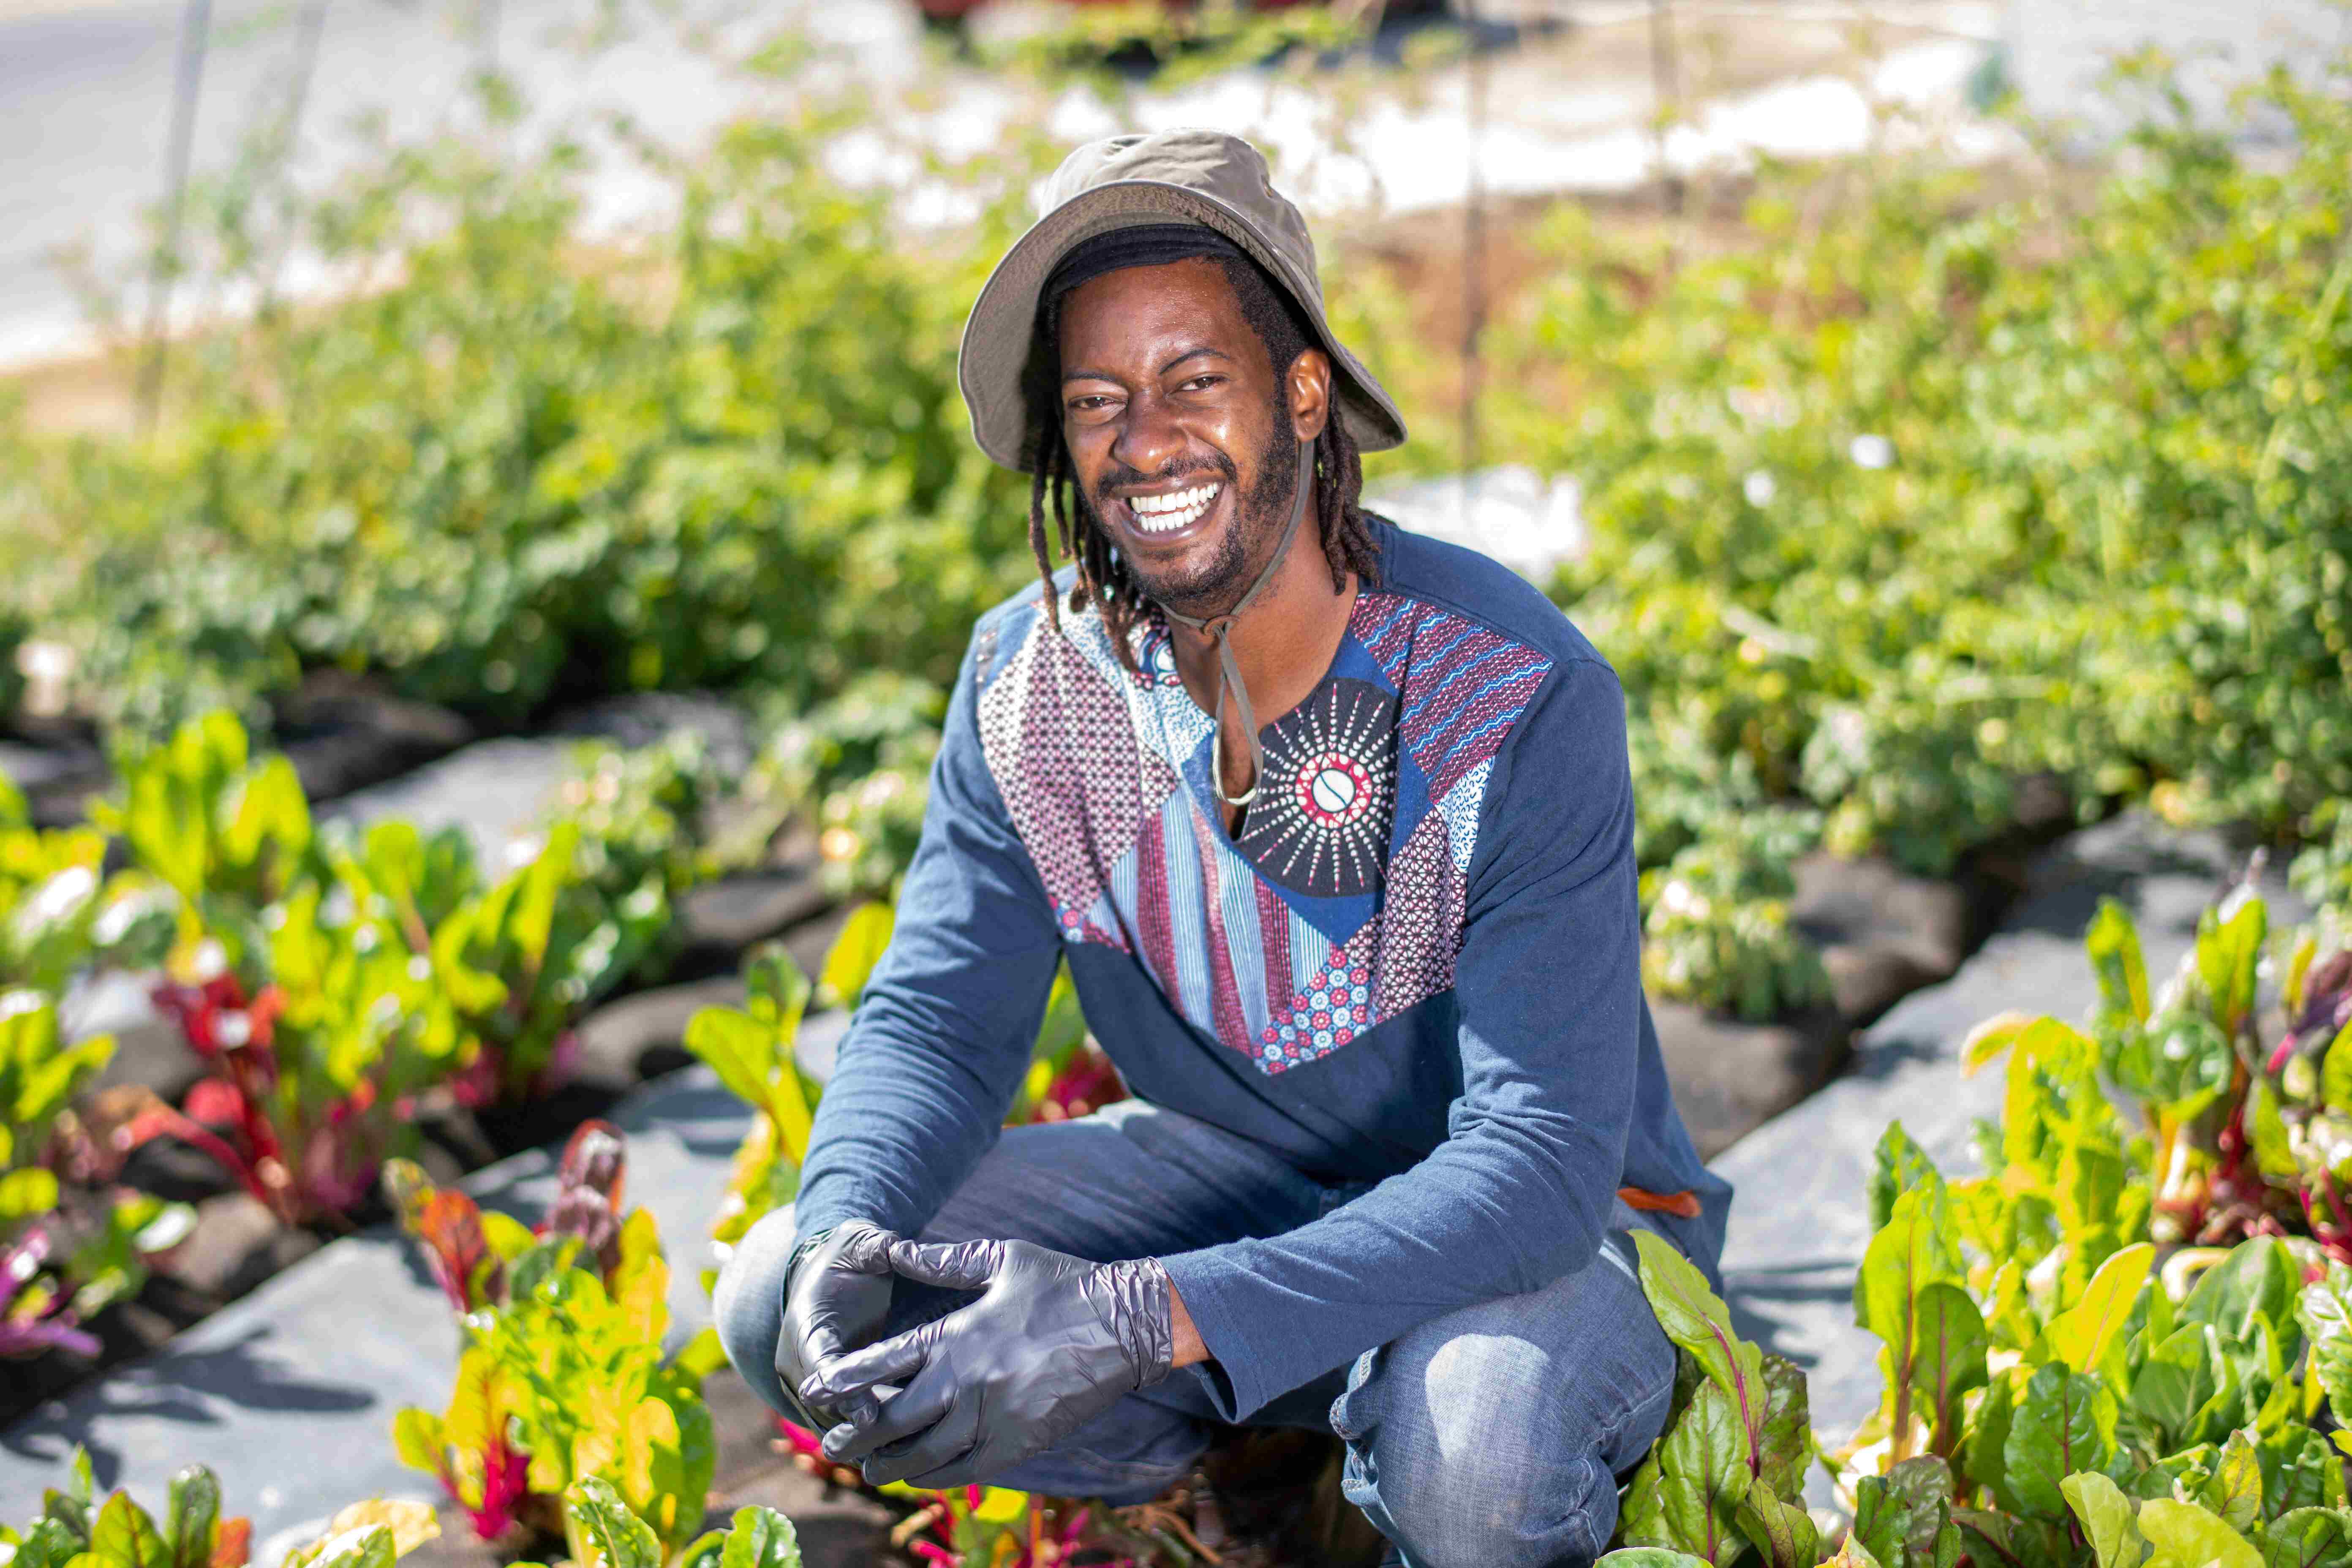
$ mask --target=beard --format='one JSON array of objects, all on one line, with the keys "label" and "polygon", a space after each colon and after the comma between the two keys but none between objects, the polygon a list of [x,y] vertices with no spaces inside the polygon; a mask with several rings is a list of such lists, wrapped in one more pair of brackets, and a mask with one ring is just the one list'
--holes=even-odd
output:
[{"label": "beard", "polygon": [[[1216,473],[1237,497],[1235,514],[1205,563],[1171,569],[1152,569],[1131,558],[1119,556],[1141,596],[1187,615],[1202,617],[1226,613],[1269,563],[1297,500],[1298,438],[1290,426],[1287,406],[1277,405],[1271,436],[1259,454],[1257,479],[1245,493],[1241,490],[1235,464],[1223,452],[1213,452],[1206,461],[1149,476],[1121,465],[1108,471],[1097,485],[1106,500],[1115,489]],[[1082,496],[1088,526],[1100,530],[1093,498]]]}]

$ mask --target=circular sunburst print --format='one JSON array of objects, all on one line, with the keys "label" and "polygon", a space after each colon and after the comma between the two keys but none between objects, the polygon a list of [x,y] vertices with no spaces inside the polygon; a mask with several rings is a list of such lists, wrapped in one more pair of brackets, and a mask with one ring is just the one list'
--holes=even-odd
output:
[{"label": "circular sunburst print", "polygon": [[1367,682],[1339,677],[1327,682],[1265,734],[1265,773],[1258,799],[1248,810],[1235,845],[1271,882],[1316,897],[1349,896],[1371,890],[1380,884],[1392,809],[1396,709],[1394,695]]}]

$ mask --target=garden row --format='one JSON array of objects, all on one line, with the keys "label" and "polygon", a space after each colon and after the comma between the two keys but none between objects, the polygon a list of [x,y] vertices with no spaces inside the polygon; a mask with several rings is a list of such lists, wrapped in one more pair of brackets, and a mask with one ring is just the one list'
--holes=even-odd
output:
[{"label": "garden row", "polygon": [[[814,969],[840,918],[821,912],[890,889],[912,845],[935,729],[927,694],[883,679],[754,743],[719,704],[666,698],[574,713],[562,726],[614,738],[486,741],[352,795],[308,800],[303,752],[251,754],[248,736],[226,711],[190,721],[158,747],[119,747],[112,779],[74,826],[37,827],[14,795],[0,803],[0,984],[10,1050],[0,1127],[0,1243],[10,1259],[0,1350],[11,1362],[10,1419],[97,1370],[156,1345],[333,1238],[388,1215],[378,1180],[389,1159],[415,1159],[444,1183],[501,1155],[561,1139],[643,1078],[689,1059],[678,1042],[697,1007],[745,995],[734,962],[747,943],[790,927],[801,964]],[[1660,1016],[1678,1092],[1709,1152],[1813,1089],[1833,1067],[1853,1015],[1824,1007],[1790,1026],[1748,1026],[1667,1005]],[[1866,1008],[1950,971],[1972,940],[1967,902],[1949,888],[1817,857],[1807,866],[1818,930],[1844,925]],[[82,1038],[97,996],[119,1015],[126,993],[140,1003],[120,1037]],[[1080,1092],[1097,1102],[1113,1081],[1098,1066]]]},{"label": "garden row", "polygon": [[[1700,1273],[1654,1237],[1638,1235],[1645,1289],[1683,1359],[1674,1415],[1632,1486],[1621,1529],[1628,1568],[1815,1565],[2011,1568],[2249,1568],[2352,1563],[2343,1422],[2352,1409],[2352,939],[2339,901],[2308,927],[2275,931],[2250,878],[2207,910],[2176,973],[2152,981],[2133,920],[2119,902],[2103,902],[2084,941],[2102,1000],[2084,1026],[2016,1011],[1984,1022],[1962,1047],[1964,1069],[2004,1074],[2001,1116],[1979,1130],[1976,1174],[1949,1178],[1896,1123],[1880,1138],[1867,1197],[1875,1231],[1852,1289],[1855,1322],[1881,1342],[1882,1400],[1857,1430],[1823,1445],[1812,1430],[1805,1374],[1743,1340]],[[566,1419],[520,1384],[520,1369],[557,1365],[588,1329],[548,1310],[576,1299],[604,1311],[592,1267],[544,1284],[568,1206],[560,1194],[541,1237],[487,1218],[452,1194],[408,1210],[469,1339],[449,1413],[402,1415],[402,1454],[476,1510],[483,1435],[513,1436],[535,1457]],[[818,1085],[791,1048],[807,986],[771,957],[749,969],[750,1010],[698,1016],[688,1043],[755,1112],[715,1235],[724,1242],[765,1207],[789,1199]],[[1128,1511],[980,1490],[929,1498],[911,1519],[943,1538],[925,1556],[966,1563],[1204,1561],[1181,1507]],[[1080,1018],[1045,1029],[1022,1117],[1077,1079],[1097,1094]],[[613,1302],[625,1292],[629,1225],[597,1215],[572,1256],[602,1235]],[[879,913],[835,955],[835,984],[850,987],[883,933]],[[1819,1519],[1802,1506],[1806,1475],[1818,1460],[1834,1480],[1843,1517]],[[533,1458],[510,1496],[533,1499],[575,1477]],[[585,1142],[574,1141],[563,1191],[596,1185]],[[782,1428],[803,1465],[854,1486],[814,1454],[813,1436]],[[669,1364],[694,1377],[708,1353],[690,1345]],[[488,1370],[503,1357],[519,1378],[502,1386]]]},{"label": "garden row", "polygon": [[[687,1059],[660,1050],[677,1029],[591,1007],[617,993],[735,961],[746,942],[812,919],[862,885],[857,852],[794,851],[805,830],[779,834],[787,816],[819,815],[835,737],[803,726],[778,735],[757,765],[717,758],[697,731],[678,729],[646,746],[556,741],[523,776],[514,836],[385,815],[354,795],[315,811],[288,755],[253,755],[237,721],[222,711],[184,725],[163,745],[118,754],[119,781],[73,827],[34,826],[20,795],[0,779],[0,1328],[9,1419],[82,1374],[192,1322],[327,1240],[388,1214],[378,1183],[388,1160],[418,1159],[445,1179],[564,1134],[652,1070]],[[152,1008],[121,1040],[75,1024],[127,991]]]},{"label": "garden row", "polygon": [[[1674,1417],[1631,1488],[1619,1568],[1809,1568],[1827,1558],[1851,1568],[2142,1568],[2352,1563],[2343,1421],[2352,1407],[2352,938],[2340,896],[2309,926],[2279,930],[2249,879],[2206,910],[2177,970],[2151,975],[2125,907],[2103,902],[2084,941],[2100,1002],[2081,1026],[2018,1011],[1985,1021],[1961,1047],[1964,1069],[2001,1075],[2000,1115],[1979,1125],[1972,1174],[1942,1172],[1897,1123],[1880,1137],[1865,1198],[1874,1233],[1850,1290],[1853,1320],[1878,1345],[1879,1402],[1856,1430],[1815,1435],[1805,1373],[1746,1340],[1695,1268],[1642,1236],[1644,1287],[1684,1358]],[[381,1439],[446,1491],[449,1520],[483,1539],[467,1563],[538,1552],[558,1538],[589,1568],[605,1549],[580,1540],[562,1499],[600,1479],[640,1522],[658,1563],[691,1557],[720,1450],[743,1447],[715,1418],[704,1385],[720,1363],[709,1334],[665,1345],[675,1294],[650,1215],[622,1205],[625,1151],[611,1127],[591,1122],[570,1141],[535,1228],[394,1163],[386,1184],[454,1314],[460,1345],[445,1408],[403,1410]],[[686,1042],[752,1114],[713,1234],[722,1246],[793,1190],[819,1083],[793,1048],[812,987],[787,958],[767,949],[745,964],[745,1005],[698,1013]],[[1188,1495],[1135,1510],[994,1491],[907,1494],[892,1499],[903,1542],[927,1562],[1032,1568],[1060,1563],[1192,1564],[1221,1521]],[[1118,1091],[1065,990],[1055,996],[1015,1119],[1066,1114]],[[853,998],[888,931],[878,905],[845,930],[822,981]],[[845,1488],[856,1479],[823,1463],[808,1435],[782,1427],[793,1464]],[[1802,1495],[1817,1463],[1832,1478],[1841,1513],[1806,1510]]]},{"label": "garden row", "polygon": [[[1701,224],[1662,226],[1567,205],[1507,236],[1517,264],[1486,339],[1480,421],[1490,447],[1578,481],[1584,546],[1549,586],[1622,674],[1629,694],[1653,993],[1759,1020],[1819,1005],[1830,981],[1789,906],[1802,856],[1877,850],[1927,876],[2025,822],[2094,818],[2144,800],[2170,820],[2249,820],[2280,841],[2326,836],[2324,802],[2352,791],[2350,437],[2330,399],[2347,369],[2352,100],[2279,81],[2248,111],[2293,127],[2292,154],[2263,163],[2173,113],[2147,73],[2148,125],[2113,168],[1953,169],[1925,154],[1700,183]],[[582,266],[579,150],[514,164],[459,140],[398,151],[300,214],[301,241],[368,286],[335,309],[264,316],[191,349],[173,419],[152,441],[6,437],[0,503],[14,545],[5,616],[15,631],[73,649],[72,700],[111,733],[151,736],[225,702],[258,725],[310,671],[353,670],[497,731],[604,691],[732,688],[792,714],[879,682],[884,704],[932,711],[975,613],[1028,579],[1024,486],[971,448],[952,370],[961,318],[1052,148],[1014,139],[936,175],[983,216],[952,235],[911,232],[886,195],[834,182],[822,153],[860,113],[839,107],[734,128],[706,158],[656,163],[681,216],[646,248]],[[1416,270],[1373,235],[1327,258],[1331,312],[1408,409],[1417,439],[1372,465],[1375,479],[1448,469],[1457,372]],[[256,255],[234,185],[217,193],[215,258]]]}]

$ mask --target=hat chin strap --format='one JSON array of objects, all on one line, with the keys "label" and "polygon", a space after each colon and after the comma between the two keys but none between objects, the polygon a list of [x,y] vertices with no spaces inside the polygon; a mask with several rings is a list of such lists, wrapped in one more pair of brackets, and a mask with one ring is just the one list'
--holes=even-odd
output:
[{"label": "hat chin strap", "polygon": [[[1245,806],[1256,798],[1262,782],[1264,757],[1254,710],[1230,644],[1230,634],[1234,621],[1262,593],[1286,558],[1305,515],[1313,480],[1316,452],[1314,441],[1301,443],[1293,510],[1275,552],[1254,582],[1225,614],[1195,619],[1161,605],[1161,612],[1171,620],[1213,637],[1220,665],[1219,687],[1213,712],[1211,771],[1213,789],[1218,799],[1229,806]],[[1222,779],[1222,736],[1227,691],[1237,706],[1251,757],[1252,777],[1250,787],[1238,796],[1226,795]]]}]

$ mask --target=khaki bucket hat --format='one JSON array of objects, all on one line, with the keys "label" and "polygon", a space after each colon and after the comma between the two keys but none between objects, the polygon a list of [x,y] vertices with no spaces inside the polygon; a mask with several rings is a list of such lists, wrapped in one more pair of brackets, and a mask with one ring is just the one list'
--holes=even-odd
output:
[{"label": "khaki bucket hat", "polygon": [[1360,450],[1381,450],[1402,445],[1406,434],[1401,413],[1380,384],[1334,336],[1325,316],[1313,244],[1298,208],[1273,188],[1266,162],[1251,143],[1228,132],[1186,127],[1147,134],[1122,134],[1086,143],[1067,156],[1045,186],[1044,216],[1006,253],[982,289],[961,337],[958,375],[977,444],[993,461],[1024,471],[1026,414],[1022,384],[1042,288],[1058,261],[1076,245],[1115,228],[1177,221],[1197,222],[1216,230],[1249,254],[1294,299],[1337,371],[1337,405]]}]

